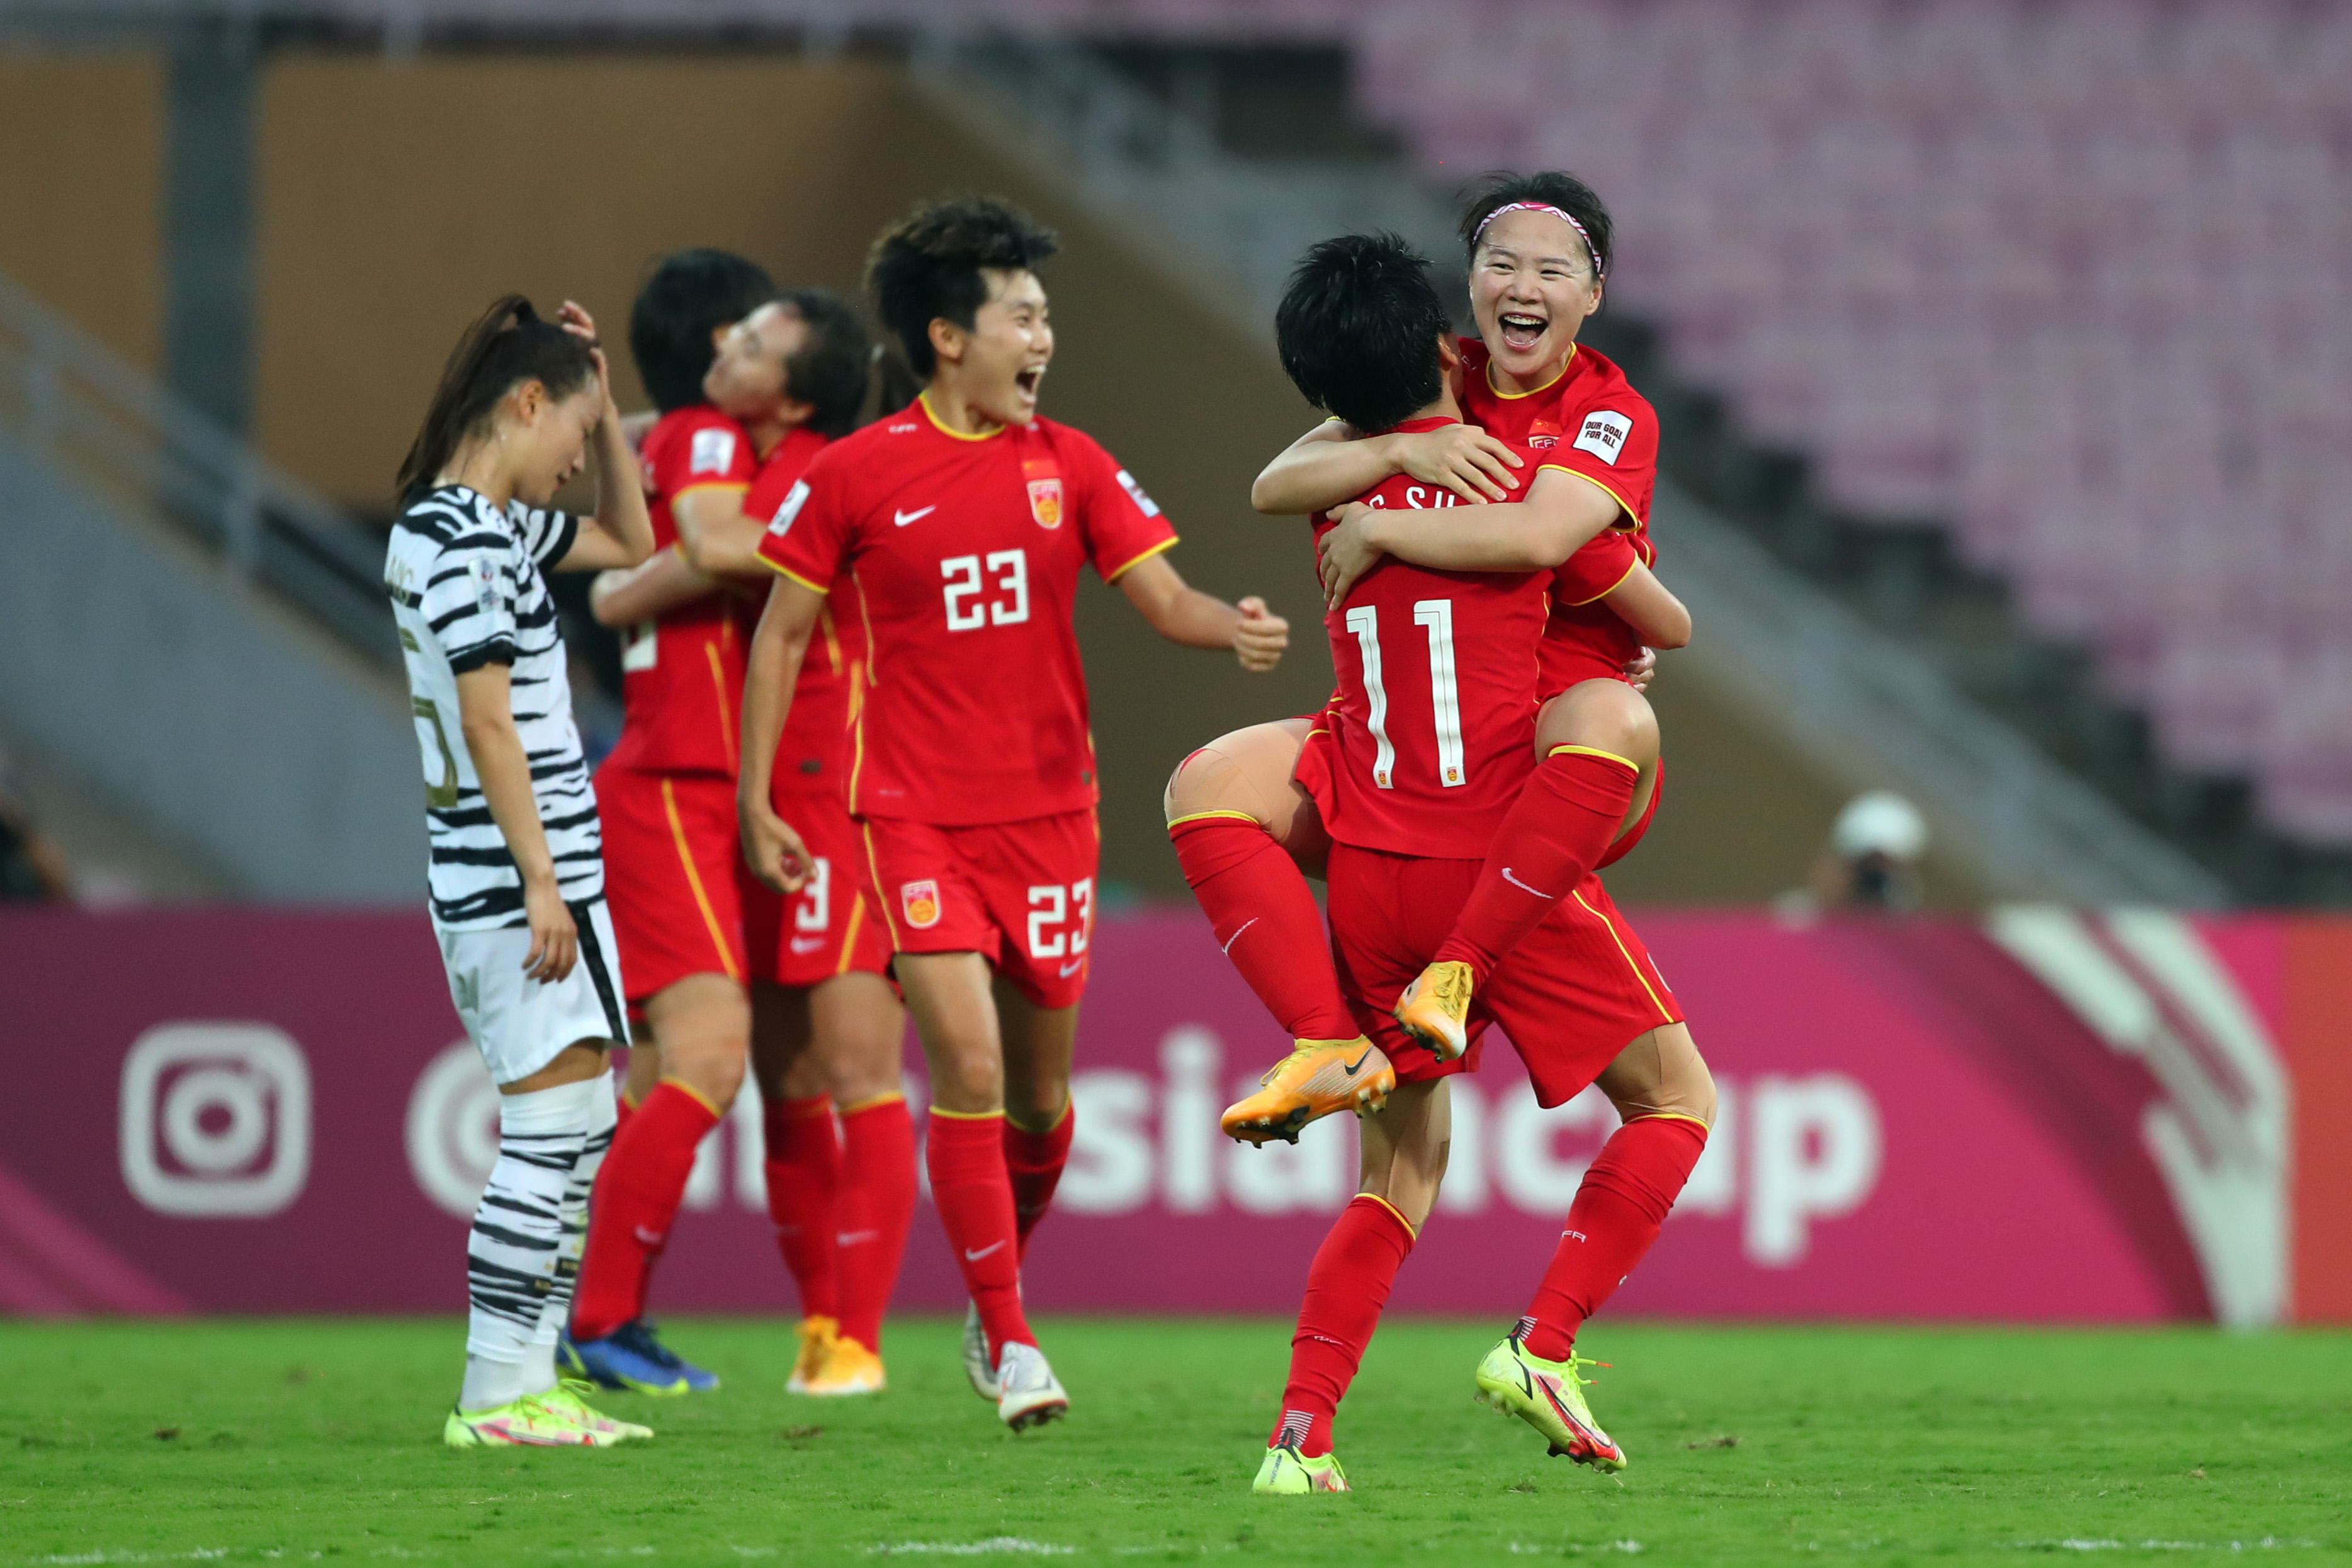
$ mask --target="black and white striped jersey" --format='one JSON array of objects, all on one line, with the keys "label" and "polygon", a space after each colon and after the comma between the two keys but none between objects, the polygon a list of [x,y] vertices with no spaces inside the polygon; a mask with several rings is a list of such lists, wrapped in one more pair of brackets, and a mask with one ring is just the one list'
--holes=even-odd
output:
[{"label": "black and white striped jersey", "polygon": [[577,537],[578,522],[567,514],[511,504],[504,510],[466,486],[445,486],[410,505],[393,526],[386,559],[386,584],[394,606],[424,766],[430,845],[429,888],[433,921],[445,931],[478,931],[527,925],[520,871],[488,806],[461,729],[457,675],[493,662],[510,665],[514,719],[531,769],[537,806],[566,902],[601,897],[604,888],[599,820],[569,689],[565,651],[541,567],[562,558]]}]

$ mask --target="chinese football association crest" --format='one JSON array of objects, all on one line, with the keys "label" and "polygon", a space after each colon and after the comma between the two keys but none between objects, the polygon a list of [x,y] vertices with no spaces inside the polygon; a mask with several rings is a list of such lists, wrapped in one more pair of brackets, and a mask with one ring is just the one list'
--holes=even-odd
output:
[{"label": "chinese football association crest", "polygon": [[901,889],[902,909],[907,924],[912,928],[926,929],[935,925],[940,917],[941,908],[936,881],[929,879],[906,883]]},{"label": "chinese football association crest", "polygon": [[1052,529],[1060,527],[1064,515],[1064,488],[1057,465],[1049,460],[1030,460],[1024,463],[1023,467],[1033,518],[1042,528]]}]

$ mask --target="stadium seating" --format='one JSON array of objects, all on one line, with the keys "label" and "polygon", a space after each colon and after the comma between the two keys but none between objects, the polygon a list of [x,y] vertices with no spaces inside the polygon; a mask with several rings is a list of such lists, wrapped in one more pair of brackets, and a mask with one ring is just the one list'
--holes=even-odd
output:
[{"label": "stadium seating", "polygon": [[1964,557],[2012,580],[2026,620],[2042,633],[2095,647],[2109,695],[2150,711],[2167,758],[2192,771],[2257,776],[2263,817],[2286,835],[2316,844],[2352,844],[2352,7],[2231,0],[2173,8],[2144,0],[1489,0],[1484,5],[1381,5],[1356,16],[1360,107],[1404,133],[1433,176],[1450,181],[1492,164],[1565,166],[1587,175],[1618,214],[1615,297],[1664,327],[1678,371],[1723,393],[1751,437],[1808,453],[1830,502],[1864,518],[1949,527]]}]

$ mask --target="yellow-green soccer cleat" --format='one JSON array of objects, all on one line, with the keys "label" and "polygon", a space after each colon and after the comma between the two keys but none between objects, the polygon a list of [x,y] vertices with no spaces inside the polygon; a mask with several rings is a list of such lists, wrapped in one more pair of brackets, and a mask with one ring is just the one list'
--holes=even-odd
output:
[{"label": "yellow-green soccer cleat", "polygon": [[1516,1333],[1504,1339],[1485,1356],[1475,1372],[1476,1400],[1506,1415],[1517,1416],[1549,1439],[1550,1456],[1565,1457],[1609,1472],[1626,1469],[1624,1451],[1596,1424],[1580,1389],[1585,1382],[1575,1371],[1579,1365],[1601,1364],[1572,1354],[1565,1361],[1548,1361],[1529,1354]]},{"label": "yellow-green soccer cleat", "polygon": [[1251,1489],[1257,1495],[1303,1495],[1318,1491],[1344,1492],[1351,1490],[1335,1454],[1311,1458],[1303,1457],[1295,1445],[1284,1444],[1268,1448]]},{"label": "yellow-green soccer cleat", "polygon": [[1402,993],[1391,1013],[1402,1028],[1427,1045],[1442,1062],[1460,1057],[1467,1049],[1466,1019],[1473,991],[1471,969],[1466,963],[1450,961],[1428,965]]},{"label": "yellow-green soccer cleat", "polygon": [[595,1385],[583,1379],[562,1379],[555,1387],[536,1396],[542,1406],[570,1416],[594,1433],[610,1433],[612,1441],[649,1439],[655,1435],[652,1427],[606,1416],[588,1404],[586,1396],[595,1390]]},{"label": "yellow-green soccer cleat", "polygon": [[1305,1125],[1339,1110],[1353,1110],[1360,1115],[1381,1109],[1396,1085],[1395,1072],[1385,1053],[1363,1036],[1345,1040],[1298,1040],[1294,1051],[1261,1078],[1262,1089],[1224,1110],[1220,1126],[1227,1136],[1256,1145],[1280,1138],[1295,1144]]},{"label": "yellow-green soccer cleat", "polygon": [[470,1413],[453,1408],[444,1426],[444,1441],[451,1448],[545,1446],[608,1447],[620,1440],[619,1433],[596,1429],[565,1407],[548,1404],[544,1396],[527,1396],[502,1406]]}]

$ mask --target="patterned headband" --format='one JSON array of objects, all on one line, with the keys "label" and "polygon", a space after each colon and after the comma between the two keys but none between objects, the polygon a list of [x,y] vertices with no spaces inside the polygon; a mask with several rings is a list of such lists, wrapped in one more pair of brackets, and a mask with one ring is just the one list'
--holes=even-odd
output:
[{"label": "patterned headband", "polygon": [[1566,222],[1581,238],[1595,268],[1596,279],[1603,275],[1604,269],[1601,256],[1584,225],[1571,214],[1557,206],[1538,202],[1517,202],[1499,206],[1482,220],[1471,239],[1474,249],[1488,227],[1498,218],[1509,213],[1523,211],[1547,214]]}]

